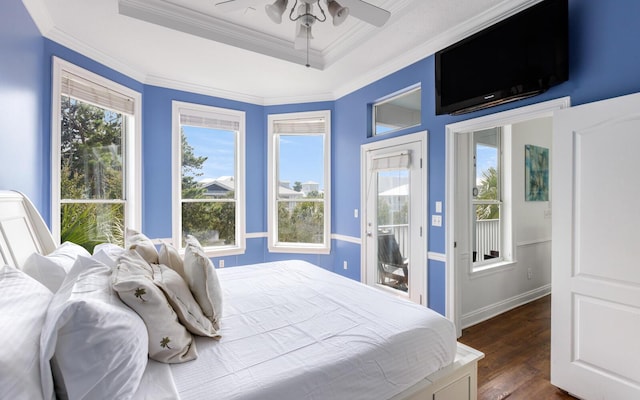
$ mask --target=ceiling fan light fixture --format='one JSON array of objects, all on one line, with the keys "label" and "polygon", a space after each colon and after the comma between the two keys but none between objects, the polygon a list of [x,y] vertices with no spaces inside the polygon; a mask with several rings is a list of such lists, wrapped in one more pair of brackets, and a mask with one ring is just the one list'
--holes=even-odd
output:
[{"label": "ceiling fan light fixture", "polygon": [[317,18],[313,13],[313,8],[312,4],[308,3],[303,3],[298,8],[298,17],[296,20],[301,22],[305,26],[309,27],[314,24]]},{"label": "ceiling fan light fixture", "polygon": [[349,8],[341,6],[337,1],[333,0],[328,0],[327,4],[329,12],[332,17],[333,23],[334,26],[338,26],[345,21],[349,14]]},{"label": "ceiling fan light fixture", "polygon": [[288,5],[288,0],[277,0],[272,4],[268,4],[264,7],[267,15],[274,23],[279,24],[282,22],[282,16]]}]

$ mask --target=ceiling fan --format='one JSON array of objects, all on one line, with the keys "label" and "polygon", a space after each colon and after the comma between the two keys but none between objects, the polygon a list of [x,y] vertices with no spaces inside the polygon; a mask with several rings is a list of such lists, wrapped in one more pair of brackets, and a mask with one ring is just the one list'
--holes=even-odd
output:
[{"label": "ceiling fan", "polygon": [[[342,24],[349,15],[375,26],[380,27],[384,25],[390,17],[390,12],[367,2],[360,0],[308,0],[276,0],[271,4],[267,4],[264,9],[268,17],[275,23],[280,24],[283,16],[288,9],[288,18],[296,23],[296,33],[294,43],[295,49],[309,49],[309,42],[313,37],[311,31],[314,22],[324,22],[327,18],[325,10],[327,10],[332,19],[334,27]],[[230,12],[245,9],[254,4],[256,0],[215,0],[216,9],[222,12]]]}]

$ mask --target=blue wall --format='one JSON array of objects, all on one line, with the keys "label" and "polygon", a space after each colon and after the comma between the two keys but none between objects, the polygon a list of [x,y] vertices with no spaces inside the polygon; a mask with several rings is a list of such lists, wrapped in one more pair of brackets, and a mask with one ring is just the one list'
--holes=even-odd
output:
[{"label": "blue wall", "polygon": [[46,70],[43,66],[44,55],[43,51],[44,41],[33,21],[19,0],[0,1],[0,189],[13,189],[21,191],[30,197],[38,209],[48,218],[48,194],[49,190],[48,165],[44,156],[46,139],[42,134],[42,122],[48,115],[43,105],[44,93],[44,77]]},{"label": "blue wall", "polygon": [[[435,201],[445,201],[445,125],[463,120],[560,97],[571,96],[572,105],[576,105],[640,91],[640,49],[635,39],[640,36],[640,25],[636,21],[640,13],[640,2],[633,0],[570,0],[570,80],[539,96],[507,105],[457,117],[435,115],[434,90],[434,60],[431,56],[332,102],[274,106],[266,107],[146,85],[140,83],[53,42],[42,38],[20,0],[6,0],[0,4],[0,101],[3,111],[0,117],[0,188],[16,188],[28,193],[48,221],[50,196],[50,84],[51,56],[55,55],[138,91],[143,94],[143,231],[154,238],[171,236],[170,213],[171,100],[177,100],[242,110],[247,113],[247,233],[266,233],[266,175],[267,163],[266,122],[268,114],[326,109],[332,110],[332,186],[332,233],[355,238],[360,238],[360,220],[353,217],[353,209],[360,209],[360,146],[380,138],[368,138],[368,106],[375,100],[419,82],[422,86],[423,105],[421,126],[391,136],[424,130],[429,131],[429,214],[433,214]],[[302,258],[355,279],[360,279],[360,246],[349,241],[332,240],[332,254],[307,256]],[[292,255],[267,253],[266,238],[260,237],[247,240],[247,254],[224,258],[227,266],[286,258]],[[429,306],[441,312],[445,310],[445,263],[431,260],[429,264]],[[445,253],[445,229],[430,227],[426,251]],[[15,174],[16,165],[22,165],[21,174]],[[349,270],[342,270],[343,261],[348,261]]]}]

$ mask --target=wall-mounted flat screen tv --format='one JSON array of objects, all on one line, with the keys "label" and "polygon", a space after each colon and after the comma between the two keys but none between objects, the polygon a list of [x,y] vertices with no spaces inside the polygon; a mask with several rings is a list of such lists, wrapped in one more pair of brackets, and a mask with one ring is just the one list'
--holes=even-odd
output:
[{"label": "wall-mounted flat screen tv", "polygon": [[536,95],[568,79],[568,0],[544,0],[442,50],[435,54],[436,114],[461,114]]}]

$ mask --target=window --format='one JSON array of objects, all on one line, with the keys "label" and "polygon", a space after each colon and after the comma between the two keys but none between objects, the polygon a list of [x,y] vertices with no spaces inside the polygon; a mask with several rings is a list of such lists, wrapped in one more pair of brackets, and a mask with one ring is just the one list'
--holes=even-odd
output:
[{"label": "window", "polygon": [[379,135],[393,132],[412,127],[421,125],[421,89],[420,85],[403,90],[400,94],[393,94],[375,103],[372,108],[373,126],[373,135]]},{"label": "window", "polygon": [[141,169],[139,164],[140,94],[95,74],[54,57],[52,110],[58,110],[53,113],[52,128],[52,230],[55,239],[77,243],[91,252],[96,244],[106,242],[124,245],[124,227],[140,228],[139,177],[136,173]]},{"label": "window", "polygon": [[181,248],[185,247],[187,234],[197,238],[209,256],[218,256],[243,253],[245,246],[245,205],[244,170],[245,116],[244,112],[173,101],[173,162],[174,170],[173,187],[174,199],[173,222],[173,241]]},{"label": "window", "polygon": [[485,130],[473,132],[473,163],[475,172],[472,176],[475,180],[472,193],[473,219],[472,223],[473,247],[473,264],[475,268],[502,261],[504,257],[502,250],[502,221],[503,203],[502,199],[501,128],[492,128]]},{"label": "window", "polygon": [[268,225],[269,250],[275,252],[308,253],[328,253],[330,249],[330,111],[318,111],[301,113],[269,115],[268,120],[269,142],[269,208]]}]

